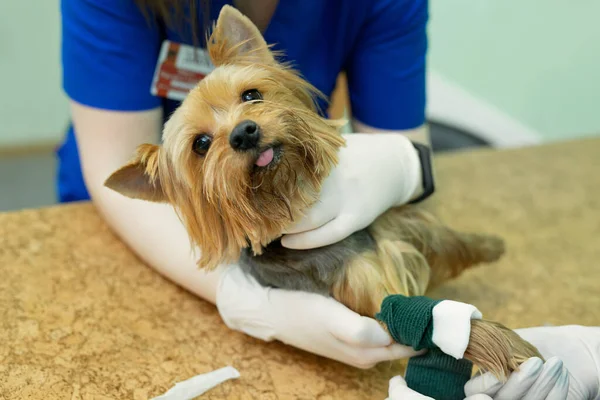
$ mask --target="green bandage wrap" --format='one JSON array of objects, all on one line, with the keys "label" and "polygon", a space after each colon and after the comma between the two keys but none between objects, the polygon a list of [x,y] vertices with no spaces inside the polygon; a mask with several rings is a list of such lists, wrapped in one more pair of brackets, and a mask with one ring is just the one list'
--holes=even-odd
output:
[{"label": "green bandage wrap", "polygon": [[432,341],[433,330],[432,315],[433,308],[441,301],[437,300],[433,300],[423,296],[407,297],[400,295],[392,295],[385,298],[382,304],[380,312],[376,316],[377,319],[385,323],[393,339],[397,342],[405,345],[410,346],[416,350],[429,349],[436,347]]},{"label": "green bandage wrap", "polygon": [[428,351],[427,353],[421,356],[411,358],[408,364],[405,377],[408,387],[422,394],[437,400],[463,400],[465,397],[464,386],[471,377],[472,367],[472,363],[466,359],[457,360],[453,357],[442,352],[440,349],[436,348]]},{"label": "green bandage wrap", "polygon": [[408,387],[422,394],[438,400],[463,400],[465,396],[464,391],[464,386],[471,376],[472,362],[463,359],[457,360],[453,357],[442,352],[432,341],[434,327],[432,310],[440,301],[421,296],[409,297],[398,295],[391,295],[384,299],[380,311],[375,318],[386,324],[393,339],[398,343],[410,346],[415,350],[428,349],[427,354],[409,359],[405,377]]}]

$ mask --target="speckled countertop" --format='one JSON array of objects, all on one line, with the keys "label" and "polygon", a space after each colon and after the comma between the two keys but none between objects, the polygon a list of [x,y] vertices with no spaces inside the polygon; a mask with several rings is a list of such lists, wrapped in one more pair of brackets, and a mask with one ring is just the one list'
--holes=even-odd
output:
[{"label": "speckled countertop", "polygon": [[[0,214],[0,399],[144,399],[163,393],[176,382],[231,364],[241,372],[241,378],[221,385],[203,396],[208,399],[385,399],[388,379],[396,372],[386,364],[369,371],[356,370],[276,343],[266,344],[227,329],[212,306],[188,294],[146,267],[112,234],[89,203],[13,213]],[[600,324],[600,138],[510,151],[479,151],[437,157],[439,193],[429,203],[446,222],[457,228],[500,233],[507,241],[508,254],[497,264],[474,270],[431,294],[473,303],[487,316],[515,327],[549,324]]]}]

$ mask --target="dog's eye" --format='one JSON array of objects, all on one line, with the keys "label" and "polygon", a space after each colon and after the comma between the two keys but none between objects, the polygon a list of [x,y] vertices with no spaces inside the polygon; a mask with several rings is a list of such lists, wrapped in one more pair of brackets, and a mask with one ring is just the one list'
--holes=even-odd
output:
[{"label": "dog's eye", "polygon": [[210,146],[212,142],[212,138],[210,135],[206,134],[201,134],[196,136],[193,142],[192,148],[194,152],[200,155],[205,155],[210,147]]},{"label": "dog's eye", "polygon": [[244,91],[241,96],[242,102],[244,102],[262,100],[262,94],[256,89],[251,89]]}]

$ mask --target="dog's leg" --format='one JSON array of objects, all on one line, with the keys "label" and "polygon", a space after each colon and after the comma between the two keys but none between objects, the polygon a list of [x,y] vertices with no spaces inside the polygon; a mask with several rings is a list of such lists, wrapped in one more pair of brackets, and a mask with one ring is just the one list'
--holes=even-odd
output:
[{"label": "dog's leg", "polygon": [[461,233],[444,226],[433,217],[426,213],[411,207],[401,207],[390,210],[375,221],[368,229],[377,242],[388,240],[404,241],[409,243],[417,249],[425,258],[431,269],[431,275],[428,290],[446,281],[459,275],[466,269],[481,263],[497,261],[504,252],[504,242],[499,238],[495,236],[480,234]]},{"label": "dog's leg", "polygon": [[[332,287],[332,296],[361,315],[372,317],[379,312],[382,302],[388,295],[397,294],[412,296],[424,294],[428,283],[430,271],[426,258],[411,244],[397,240],[379,239],[374,250],[365,251],[347,261],[339,278]],[[484,320],[473,320],[469,344],[465,353],[465,358],[471,361],[479,370],[492,372],[500,379],[507,377],[510,372],[517,370],[519,365],[531,357],[541,357],[536,348],[521,338],[511,330],[496,322]],[[444,263],[451,263],[447,259],[443,264],[440,260],[444,253],[437,254],[438,268],[449,268]],[[425,224],[423,229],[430,229]]]},{"label": "dog's leg", "polygon": [[424,257],[410,244],[397,240],[382,240],[377,242],[375,249],[365,251],[347,261],[339,278],[332,287],[332,295],[336,299],[361,315],[372,317],[379,311],[384,298],[392,294],[402,294],[408,296],[420,295],[424,293],[429,279],[429,267]]}]

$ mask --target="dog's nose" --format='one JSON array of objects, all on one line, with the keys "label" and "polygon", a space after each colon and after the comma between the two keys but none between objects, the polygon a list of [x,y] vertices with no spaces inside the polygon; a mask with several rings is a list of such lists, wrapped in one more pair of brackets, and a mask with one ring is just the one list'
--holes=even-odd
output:
[{"label": "dog's nose", "polygon": [[257,147],[260,139],[260,128],[254,121],[246,120],[239,123],[232,131],[230,138],[230,144],[233,149],[238,150],[247,150],[252,149]]}]

